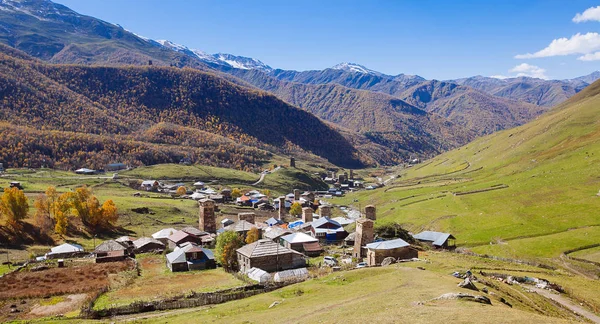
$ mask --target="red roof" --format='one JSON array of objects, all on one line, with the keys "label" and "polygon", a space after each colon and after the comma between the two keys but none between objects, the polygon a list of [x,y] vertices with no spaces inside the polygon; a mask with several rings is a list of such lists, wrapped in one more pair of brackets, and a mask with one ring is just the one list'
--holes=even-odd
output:
[{"label": "red roof", "polygon": [[313,242],[309,243],[303,243],[303,247],[304,251],[309,252],[313,252],[322,251],[322,249],[319,243],[317,242]]}]

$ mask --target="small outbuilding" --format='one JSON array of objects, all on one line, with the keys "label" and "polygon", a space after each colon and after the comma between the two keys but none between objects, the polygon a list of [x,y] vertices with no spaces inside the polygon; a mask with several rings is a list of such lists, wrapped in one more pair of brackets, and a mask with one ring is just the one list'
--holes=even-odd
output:
[{"label": "small outbuilding", "polygon": [[435,248],[446,249],[453,249],[456,247],[455,242],[455,238],[452,234],[432,231],[424,231],[413,236],[414,238]]},{"label": "small outbuilding", "polygon": [[394,239],[394,240],[375,242],[368,244],[363,248],[367,248],[367,262],[369,266],[374,266],[380,264],[385,258],[390,257],[397,259],[410,259],[418,257],[418,251],[410,246],[410,244],[401,239]]},{"label": "small outbuilding", "polygon": [[46,254],[46,259],[60,259],[78,257],[85,255],[84,249],[81,245],[72,243],[64,243],[64,244],[51,248],[50,252]]},{"label": "small outbuilding", "polygon": [[177,248],[172,252],[166,255],[166,259],[167,267],[173,272],[198,270],[211,269],[216,268],[216,263],[212,251],[192,243],[187,243],[182,246]]}]

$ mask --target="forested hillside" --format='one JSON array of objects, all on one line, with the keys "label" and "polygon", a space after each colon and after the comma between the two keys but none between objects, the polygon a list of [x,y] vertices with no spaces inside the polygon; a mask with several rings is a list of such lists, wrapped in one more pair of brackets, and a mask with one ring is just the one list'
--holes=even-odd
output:
[{"label": "forested hillside", "polygon": [[[0,97],[3,103],[0,120],[7,123],[3,128],[4,151],[2,155],[8,166],[34,166],[57,163],[59,167],[78,167],[85,158],[77,156],[98,154],[88,163],[98,165],[118,159],[135,165],[171,162],[177,162],[184,157],[192,158],[196,162],[233,166],[237,168],[254,168],[270,155],[265,150],[277,153],[312,153],[323,157],[336,164],[355,167],[362,166],[361,155],[342,135],[309,113],[289,105],[269,94],[240,87],[214,75],[191,69],[151,67],[97,67],[70,65],[50,65],[31,60],[23,60],[7,55],[12,50],[2,46],[0,56]],[[22,130],[11,125],[36,128],[39,133],[36,137],[61,137],[66,143],[77,142],[74,146],[53,141],[41,142],[26,136],[22,139],[10,137]],[[16,154],[15,146],[30,145],[29,149]],[[164,142],[175,146],[155,146]],[[147,151],[142,154],[132,153],[140,150]],[[65,140],[72,137],[78,139],[73,141]],[[63,132],[44,133],[50,130]]]}]

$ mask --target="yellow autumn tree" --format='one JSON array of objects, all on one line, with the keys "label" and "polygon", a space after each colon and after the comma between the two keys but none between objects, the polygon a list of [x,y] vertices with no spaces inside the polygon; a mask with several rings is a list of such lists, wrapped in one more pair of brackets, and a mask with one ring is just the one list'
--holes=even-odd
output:
[{"label": "yellow autumn tree", "polygon": [[258,228],[254,227],[252,227],[247,233],[245,241],[247,245],[255,242],[258,241],[260,233],[259,232]]},{"label": "yellow autumn tree", "polygon": [[24,219],[27,215],[29,210],[29,206],[28,201],[26,197],[23,192],[17,188],[5,188],[2,196],[0,199],[0,213],[3,217],[6,225],[14,229],[18,229],[19,222]]},{"label": "yellow autumn tree", "polygon": [[112,225],[112,226],[116,225],[116,224],[118,220],[118,211],[116,206],[113,200],[106,200],[103,204],[101,210],[102,208],[102,216],[107,225]]},{"label": "yellow autumn tree", "polygon": [[54,216],[55,220],[55,225],[54,229],[56,233],[62,236],[66,234],[67,233],[68,223],[68,219],[66,214],[59,210]]},{"label": "yellow autumn tree", "polygon": [[242,196],[242,192],[239,188],[236,188],[232,189],[231,195],[233,199],[236,199]]},{"label": "yellow autumn tree", "polygon": [[51,230],[53,226],[53,222],[52,218],[50,214],[50,205],[46,196],[40,193],[34,202],[34,206],[36,210],[34,217],[34,222],[42,231],[46,232]]},{"label": "yellow autumn tree", "polygon": [[294,202],[291,206],[289,211],[290,215],[294,216],[298,216],[301,215],[302,211],[302,205],[298,202]]}]

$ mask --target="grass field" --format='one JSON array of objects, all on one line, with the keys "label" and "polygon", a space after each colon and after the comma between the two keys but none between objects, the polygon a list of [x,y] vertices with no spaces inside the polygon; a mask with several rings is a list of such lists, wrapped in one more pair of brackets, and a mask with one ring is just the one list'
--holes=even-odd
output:
[{"label": "grass field", "polygon": [[[334,273],[325,277],[290,286],[270,293],[180,314],[143,317],[143,322],[156,323],[216,322],[231,323],[292,323],[296,322],[357,323],[368,322],[383,323],[396,322],[429,323],[442,319],[454,323],[471,323],[476,319],[480,322],[508,323],[524,321],[539,323],[559,323],[574,319],[568,312],[556,307],[540,296],[524,292],[521,288],[502,285],[497,289],[490,289],[495,295],[488,295],[492,300],[492,306],[460,301],[429,301],[447,292],[460,292],[480,294],[455,287],[460,280],[449,275],[454,271],[468,268],[493,269],[501,265],[506,269],[506,264],[474,257],[432,254],[428,263],[420,262]],[[540,269],[515,265],[513,271],[519,275],[533,274]],[[513,304],[513,309],[498,301],[501,296]],[[273,307],[268,307],[275,302],[281,303]],[[420,266],[427,270],[416,269]]]},{"label": "grass field", "polygon": [[[145,179],[160,179],[169,182],[184,182],[190,189],[197,180],[209,183],[216,188],[226,187],[246,190],[257,189],[269,189],[272,196],[287,194],[295,188],[306,189],[322,189],[323,184],[314,173],[324,169],[329,164],[317,164],[307,161],[298,161],[298,168],[282,168],[266,176],[262,184],[252,186],[261,175],[237,170],[196,165],[165,164],[138,168],[120,173],[118,181],[112,180],[112,174],[84,176],[64,171],[45,169],[34,170],[30,169],[9,169],[7,173],[0,178],[0,187],[8,187],[11,181],[20,181],[30,201],[30,215],[36,214],[32,204],[38,194],[42,193],[50,186],[55,186],[59,192],[71,191],[83,185],[89,186],[101,202],[112,199],[117,206],[120,218],[118,224],[121,230],[108,234],[94,236],[83,229],[74,235],[70,234],[63,238],[55,237],[56,245],[68,241],[80,244],[87,250],[91,250],[103,240],[129,234],[135,237],[148,236],[164,227],[174,227],[197,226],[198,218],[198,207],[195,201],[187,199],[174,199],[169,195],[157,193],[148,193],[148,197],[133,197],[140,190],[131,187],[129,183]],[[36,245],[10,250],[10,260],[18,261],[27,259],[32,251],[35,255],[43,255],[53,244],[48,245]],[[150,214],[139,214],[132,210],[141,207],[150,208]],[[2,267],[0,273],[9,270]],[[33,222],[32,216],[25,221]]]},{"label": "grass field", "polygon": [[600,247],[596,247],[596,248],[587,249],[575,252],[570,254],[570,256],[571,256],[591,261],[595,262],[600,263]]},{"label": "grass field", "polygon": [[545,115],[526,125],[490,135],[413,167],[399,171],[401,177],[391,182],[386,188],[356,193],[333,201],[342,204],[375,204],[378,209],[378,223],[397,222],[414,232],[425,230],[436,230],[450,232],[456,236],[459,245],[481,252],[526,258],[557,257],[565,250],[598,242],[600,235],[600,198],[596,195],[600,188],[600,122],[600,97],[595,96],[600,90],[598,86],[586,90],[549,114]]},{"label": "grass field", "polygon": [[141,277],[137,277],[133,282],[123,287],[118,287],[101,296],[96,302],[94,306],[97,309],[102,309],[111,306],[126,305],[135,301],[161,299],[176,295],[182,295],[191,291],[198,292],[204,292],[235,287],[244,285],[244,283],[221,269],[222,268],[202,271],[173,273],[165,266],[165,257],[161,255],[147,255],[138,258],[141,270]]}]

